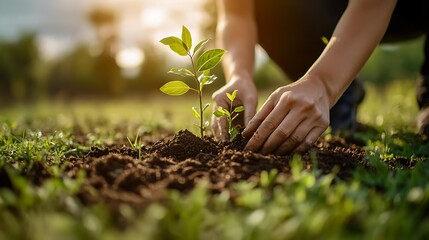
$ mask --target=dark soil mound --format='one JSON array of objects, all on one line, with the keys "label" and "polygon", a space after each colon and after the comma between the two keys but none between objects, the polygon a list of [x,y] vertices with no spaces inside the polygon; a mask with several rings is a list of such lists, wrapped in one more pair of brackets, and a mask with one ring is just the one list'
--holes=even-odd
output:
[{"label": "dark soil mound", "polygon": [[[293,156],[264,155],[243,150],[246,143],[245,139],[239,138],[233,143],[219,143],[208,137],[202,139],[185,130],[169,138],[156,142],[153,146],[141,150],[142,158],[138,159],[138,151],[125,147],[92,148],[84,158],[70,158],[67,172],[69,176],[76,176],[77,172],[82,169],[87,173],[87,179],[79,196],[83,202],[88,204],[100,201],[116,206],[121,203],[126,203],[139,208],[144,207],[148,202],[163,199],[166,190],[175,189],[185,193],[193,189],[196,184],[203,179],[208,180],[210,190],[215,193],[230,189],[231,184],[243,180],[253,181],[258,179],[261,172],[277,169],[279,173],[287,177],[290,173],[289,162]],[[321,141],[307,153],[302,156],[303,161],[307,169],[311,168],[314,161],[314,154],[319,169],[324,173],[330,173],[335,166],[340,166],[339,177],[346,179],[358,165],[364,165],[364,152],[360,147],[346,142],[340,138],[335,138],[329,141]]]},{"label": "dark soil mound", "polygon": [[183,130],[185,131],[181,131],[170,140],[166,141],[167,142],[162,141],[155,144],[152,148],[150,152],[157,153],[161,156],[167,157],[171,157],[177,160],[182,161],[186,159],[195,157],[199,154],[216,154],[219,150],[215,142],[211,141],[208,139],[202,139],[197,137],[193,134],[187,130]]}]

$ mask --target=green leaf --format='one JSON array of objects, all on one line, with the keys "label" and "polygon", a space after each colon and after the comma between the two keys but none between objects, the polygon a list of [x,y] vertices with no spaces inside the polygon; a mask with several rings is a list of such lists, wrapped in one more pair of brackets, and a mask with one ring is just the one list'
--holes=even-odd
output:
[{"label": "green leaf", "polygon": [[159,42],[163,43],[165,45],[169,46],[172,51],[173,49],[173,51],[181,56],[185,56],[189,53],[188,52],[184,47],[185,45],[182,40],[176,37],[172,36],[164,38]]},{"label": "green leaf", "polygon": [[174,74],[184,77],[193,77],[194,75],[191,71],[185,68],[172,68],[168,73]]},{"label": "green leaf", "polygon": [[209,40],[210,39],[207,39],[203,40],[196,45],[193,52],[194,54],[200,50]]},{"label": "green leaf", "polygon": [[198,112],[196,107],[192,107],[193,113],[196,118],[200,119],[201,117],[200,113]]},{"label": "green leaf", "polygon": [[214,112],[213,114],[217,117],[221,117],[225,116],[225,113],[223,108],[222,107],[218,107]]},{"label": "green leaf", "polygon": [[190,33],[188,29],[184,26],[182,26],[182,40],[187,51],[189,52],[192,47],[192,38]]},{"label": "green leaf", "polygon": [[233,98],[232,102],[233,101],[234,101],[236,97],[238,90],[234,90],[232,94]]},{"label": "green leaf", "polygon": [[213,75],[206,77],[206,81],[202,84],[207,85],[208,85],[215,81],[217,78],[217,76]]},{"label": "green leaf", "polygon": [[243,112],[245,110],[244,106],[237,106],[233,111],[233,112],[238,113]]},{"label": "green leaf", "polygon": [[201,74],[198,79],[200,83],[201,86],[208,85],[215,81],[217,78],[218,77],[214,75],[206,76],[203,74]]},{"label": "green leaf", "polygon": [[190,88],[187,84],[181,81],[170,81],[162,86],[160,89],[162,92],[168,95],[177,96],[185,94]]},{"label": "green leaf", "polygon": [[202,111],[204,112],[210,105],[210,103],[206,103],[203,107]]},{"label": "green leaf", "polygon": [[229,132],[230,142],[231,142],[235,139],[238,134],[240,134],[239,130],[235,128],[231,128],[230,130],[229,128]]},{"label": "green leaf", "polygon": [[227,96],[230,101],[233,102],[235,99],[237,94],[237,90],[234,90],[232,94],[226,93]]},{"label": "green leaf", "polygon": [[205,52],[199,57],[197,64],[198,71],[203,71],[211,69],[218,65],[226,51],[222,49],[213,49]]}]

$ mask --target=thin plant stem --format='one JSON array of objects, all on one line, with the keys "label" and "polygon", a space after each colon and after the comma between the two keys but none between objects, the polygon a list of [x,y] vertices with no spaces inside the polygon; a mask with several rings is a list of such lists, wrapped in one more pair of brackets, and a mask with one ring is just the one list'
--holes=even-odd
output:
[{"label": "thin plant stem", "polygon": [[197,70],[196,70],[194,61],[192,55],[191,56],[188,52],[188,55],[190,58],[193,71],[194,75],[194,79],[196,80],[198,92],[199,100],[200,121],[200,134],[202,139],[204,136],[204,130],[203,126],[204,122],[203,110],[202,99],[202,89],[200,85],[200,83],[197,76]]}]

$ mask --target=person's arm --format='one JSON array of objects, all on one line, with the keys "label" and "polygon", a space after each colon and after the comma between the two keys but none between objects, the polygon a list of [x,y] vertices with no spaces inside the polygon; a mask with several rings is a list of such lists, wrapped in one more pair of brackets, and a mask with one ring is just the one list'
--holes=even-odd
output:
[{"label": "person's arm", "polygon": [[[213,94],[214,107],[221,106],[228,109],[230,103],[225,94],[230,93],[237,89],[237,97],[234,103],[236,105],[243,105],[245,108],[242,125],[246,126],[249,121],[256,113],[257,101],[257,95],[256,88],[253,82],[254,62],[255,55],[254,51],[257,40],[256,25],[254,18],[253,0],[217,0],[218,14],[217,34],[216,38],[218,47],[227,50],[227,54],[223,57],[222,64],[225,74],[227,84]],[[223,140],[228,139],[227,126],[225,119],[212,118],[212,129],[215,135]]]},{"label": "person's arm", "polygon": [[384,35],[396,4],[396,0],[350,0],[348,6],[337,25],[332,37],[322,54],[303,77],[297,81],[287,86],[279,88],[270,96],[261,109],[249,123],[242,135],[250,139],[246,147],[250,150],[265,153],[273,152],[279,154],[283,154],[293,151],[305,151],[326,129],[329,125],[329,110],[337,101],[358,73]]},{"label": "person's arm", "polygon": [[218,0],[218,9],[219,13],[218,17],[217,34],[217,45],[221,48],[225,49],[229,52],[224,56],[222,64],[224,69],[227,82],[234,78],[239,78],[245,81],[253,81],[254,59],[254,49],[257,41],[256,32],[256,24],[254,18],[253,0]]},{"label": "person's arm", "polygon": [[384,35],[396,4],[397,0],[350,0],[348,6],[340,20],[325,50],[309,70],[306,74],[323,82],[330,99],[330,107],[333,107],[337,101],[360,71],[367,60]]}]

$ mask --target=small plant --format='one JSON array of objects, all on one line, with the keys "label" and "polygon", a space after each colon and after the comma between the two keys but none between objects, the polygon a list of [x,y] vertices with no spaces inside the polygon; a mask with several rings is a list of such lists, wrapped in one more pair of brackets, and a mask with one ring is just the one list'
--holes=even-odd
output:
[{"label": "small plant", "polygon": [[227,96],[230,101],[230,109],[228,110],[220,106],[218,107],[217,108],[213,114],[217,117],[219,118],[221,117],[225,117],[228,123],[228,132],[230,140],[231,141],[233,141],[238,134],[240,133],[238,129],[233,125],[233,120],[237,117],[238,117],[239,113],[244,111],[245,110],[244,106],[238,106],[233,109],[233,103],[235,99],[237,94],[237,90],[234,90],[232,94],[228,93],[226,93]]},{"label": "small plant", "polygon": [[195,54],[209,41],[208,39],[200,41],[192,50],[192,36],[188,29],[184,26],[182,26],[182,34],[181,38],[172,36],[164,38],[159,42],[170,47],[171,50],[181,56],[189,56],[192,68],[191,70],[184,68],[172,68],[168,73],[174,74],[183,77],[191,78],[195,80],[195,88],[191,87],[183,81],[171,81],[162,86],[160,89],[163,93],[174,96],[182,95],[191,90],[195,91],[198,95],[199,99],[199,107],[193,107],[192,110],[195,117],[200,120],[200,126],[199,126],[201,138],[203,138],[205,131],[209,124],[209,122],[204,120],[204,111],[209,107],[210,103],[203,104],[202,99],[204,86],[211,84],[211,83],[218,78],[214,75],[211,75],[210,70],[218,65],[226,51],[222,49],[212,49],[204,52],[196,59]]},{"label": "small plant", "polygon": [[136,151],[138,152],[138,159],[141,159],[143,154],[142,151],[142,149],[143,145],[139,136],[139,133],[137,133],[136,137],[135,135],[134,143],[128,136],[127,139],[129,143],[131,148]]}]

